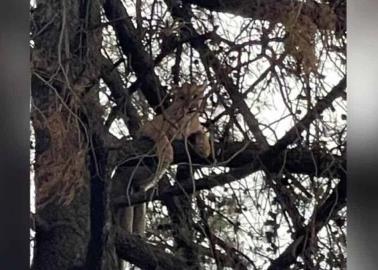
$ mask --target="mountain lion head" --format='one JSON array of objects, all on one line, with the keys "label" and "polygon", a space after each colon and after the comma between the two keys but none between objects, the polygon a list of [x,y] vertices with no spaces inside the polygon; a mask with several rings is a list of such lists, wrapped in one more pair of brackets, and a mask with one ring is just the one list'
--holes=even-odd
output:
[{"label": "mountain lion head", "polygon": [[198,112],[201,108],[202,103],[204,98],[204,91],[206,87],[206,85],[198,85],[185,83],[180,87],[175,87],[173,90],[174,95],[173,100],[172,106],[183,109],[187,112],[191,113],[194,112]]}]

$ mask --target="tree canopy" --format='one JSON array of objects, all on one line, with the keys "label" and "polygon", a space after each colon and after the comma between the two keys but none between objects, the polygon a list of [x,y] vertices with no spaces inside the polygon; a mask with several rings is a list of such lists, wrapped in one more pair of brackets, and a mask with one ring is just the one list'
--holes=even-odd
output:
[{"label": "tree canopy", "polygon": [[[144,269],[346,269],[346,9],[346,1],[238,0],[81,0],[53,1],[37,0],[31,7],[31,37],[32,103],[31,110],[33,169],[36,208],[32,215],[34,232],[32,269],[130,269],[135,266]],[[163,112],[172,102],[172,88],[183,83],[206,84],[205,103],[200,120],[209,135],[212,151],[210,157],[202,158],[184,141],[173,141],[174,161],[155,189],[128,194],[113,191],[131,177],[130,171],[141,165],[152,168],[156,157],[149,154],[154,142],[138,137],[138,131],[144,122]],[[146,237],[125,233],[114,221],[114,210],[144,202],[148,204]]]}]

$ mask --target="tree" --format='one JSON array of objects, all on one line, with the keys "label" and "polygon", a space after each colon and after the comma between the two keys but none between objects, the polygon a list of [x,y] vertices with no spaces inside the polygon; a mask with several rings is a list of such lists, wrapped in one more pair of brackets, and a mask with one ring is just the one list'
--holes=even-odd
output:
[{"label": "tree", "polygon": [[[346,44],[345,1],[257,1],[159,0],[49,1],[39,0],[31,8],[32,129],[35,155],[32,168],[34,173],[36,211],[32,215],[35,233],[32,269],[122,269],[122,259],[142,269],[345,269],[346,183],[345,48]],[[137,131],[144,121],[169,106],[172,86],[184,83],[207,83],[206,102],[202,122],[208,130],[212,145],[212,155],[206,159],[200,157],[183,141],[174,141],[174,163],[155,189],[129,195],[112,192],[120,184],[124,184],[131,177],[129,168],[137,168],[141,162],[150,168],[157,158],[144,156],[153,146],[153,142],[137,137]],[[130,234],[117,227],[114,218],[115,209],[149,201],[146,238]]]}]

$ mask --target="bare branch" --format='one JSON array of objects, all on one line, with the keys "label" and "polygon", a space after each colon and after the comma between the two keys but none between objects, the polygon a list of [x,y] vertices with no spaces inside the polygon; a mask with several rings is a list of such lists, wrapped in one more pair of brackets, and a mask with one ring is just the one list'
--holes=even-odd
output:
[{"label": "bare branch", "polygon": [[340,180],[338,184],[330,195],[321,206],[317,209],[315,209],[314,214],[309,223],[302,231],[298,233],[293,241],[279,257],[272,262],[268,270],[275,270],[286,269],[295,262],[297,257],[307,248],[311,248],[311,242],[305,240],[314,236],[321,230],[323,226],[327,224],[330,219],[340,210],[346,205],[346,175],[344,174]]},{"label": "bare branch", "polygon": [[337,98],[345,95],[346,83],[346,78],[344,77],[323,99],[319,100],[315,106],[310,110],[307,113],[303,118],[284,135],[269,151],[274,152],[279,152],[286,148],[289,145],[295,141],[304,130],[308,128],[311,123],[316,119],[318,119],[323,111],[331,106],[333,101]]}]

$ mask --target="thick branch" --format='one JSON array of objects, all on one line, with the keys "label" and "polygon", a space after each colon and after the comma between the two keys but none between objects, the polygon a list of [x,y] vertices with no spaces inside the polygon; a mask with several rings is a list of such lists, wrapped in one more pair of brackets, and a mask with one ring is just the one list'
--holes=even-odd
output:
[{"label": "thick branch", "polygon": [[[227,154],[220,154],[215,158],[224,166],[229,166],[231,169],[229,173],[217,175],[212,175],[195,181],[195,190],[198,191],[215,187],[241,179],[253,173],[263,169],[273,173],[279,173],[284,171],[290,173],[337,178],[344,173],[346,160],[344,156],[330,155],[316,151],[312,151],[301,148],[291,149],[275,155],[264,155],[260,156],[260,151],[253,147],[253,145],[243,148],[241,144],[237,143],[222,151]],[[153,195],[151,191],[137,193],[132,195],[130,200],[131,204],[135,204],[152,200],[160,200],[167,196],[181,195],[184,189],[189,194],[193,193],[193,181],[189,181],[167,188],[160,189],[158,193]],[[188,162],[183,142],[174,142],[175,154],[175,158],[174,163]],[[118,206],[125,206],[130,205],[125,197],[114,198],[113,203]],[[209,161],[201,159],[192,154],[192,162],[199,164],[209,164]],[[137,166],[138,160],[136,159],[123,164],[122,166]],[[142,145],[147,148],[152,149],[145,143],[136,142],[134,145]],[[117,173],[116,177],[127,179],[127,175],[122,176]],[[231,156],[233,159],[226,159]],[[119,170],[120,173],[125,170]],[[148,160],[144,163],[148,164]]]},{"label": "thick branch", "polygon": [[187,269],[185,264],[183,260],[176,256],[174,256],[163,251],[162,249],[152,245],[145,242],[138,236],[129,234],[123,231],[118,231],[117,237],[116,248],[119,257],[132,263],[142,269],[162,269],[166,270]]},{"label": "thick branch", "polygon": [[229,13],[240,16],[260,20],[266,20],[275,23],[282,22],[283,14],[287,14],[290,10],[298,10],[298,16],[305,16],[311,19],[318,28],[320,30],[333,30],[331,25],[324,20],[325,13],[326,14],[332,15],[331,8],[336,16],[336,29],[339,34],[345,34],[345,1],[340,1],[344,5],[340,4],[331,6],[326,4],[317,3],[316,1],[308,1],[304,2],[288,0],[266,0],[262,1],[252,0],[184,0],[181,2],[194,4],[200,7],[208,9],[212,11],[223,12]]},{"label": "thick branch", "polygon": [[[106,84],[109,88],[119,110],[124,108],[124,112],[126,117],[123,117],[124,121],[130,132],[133,136],[140,127],[140,121],[137,110],[133,105],[130,100],[130,91],[124,87],[124,85],[120,75],[110,60],[101,55],[101,76]],[[120,116],[123,116],[122,112]]]},{"label": "thick branch", "polygon": [[154,71],[154,63],[150,55],[146,52],[142,43],[139,38],[136,30],[122,2],[118,0],[105,0],[104,7],[105,13],[109,21],[111,21],[123,52],[128,58],[129,61],[138,78],[142,92],[152,107],[158,107],[156,111],[160,111],[162,102],[166,94],[162,86],[161,86],[158,78]]}]

